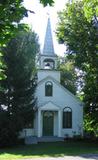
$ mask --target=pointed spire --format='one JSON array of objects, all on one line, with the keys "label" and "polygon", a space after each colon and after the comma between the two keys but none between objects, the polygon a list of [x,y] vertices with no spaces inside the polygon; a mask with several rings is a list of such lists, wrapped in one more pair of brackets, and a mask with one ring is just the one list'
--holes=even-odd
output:
[{"label": "pointed spire", "polygon": [[50,18],[48,18],[48,20],[46,32],[44,43],[43,54],[46,55],[51,55],[49,56],[54,55],[55,55],[54,50],[53,42],[52,35],[51,27]]}]

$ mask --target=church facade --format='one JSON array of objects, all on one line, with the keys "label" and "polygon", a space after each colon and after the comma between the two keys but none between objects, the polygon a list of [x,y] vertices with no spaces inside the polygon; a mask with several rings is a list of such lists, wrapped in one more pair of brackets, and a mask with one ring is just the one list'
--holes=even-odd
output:
[{"label": "church facade", "polygon": [[36,92],[37,102],[37,107],[35,112],[34,127],[35,128],[29,129],[25,129],[26,135],[27,136],[34,136],[39,137],[48,136],[65,137],[67,136],[72,137],[75,135],[82,135],[83,133],[83,105],[81,101],[79,100],[70,92],[60,84],[60,71],[57,70],[57,56],[54,51],[54,49],[52,37],[51,26],[50,19],[48,19],[47,27],[46,32],[43,53],[40,54],[39,59],[38,81]]}]

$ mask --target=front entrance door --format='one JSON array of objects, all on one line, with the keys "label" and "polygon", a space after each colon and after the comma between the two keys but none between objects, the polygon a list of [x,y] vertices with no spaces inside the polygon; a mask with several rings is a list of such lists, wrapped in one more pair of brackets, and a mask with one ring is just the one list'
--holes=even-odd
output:
[{"label": "front entrance door", "polygon": [[53,136],[54,120],[54,113],[51,111],[44,111],[43,114],[43,136]]}]

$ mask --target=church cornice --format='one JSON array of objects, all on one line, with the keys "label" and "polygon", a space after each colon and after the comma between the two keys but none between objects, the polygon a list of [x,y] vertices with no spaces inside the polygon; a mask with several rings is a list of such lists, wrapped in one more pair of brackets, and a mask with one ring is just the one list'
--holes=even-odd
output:
[{"label": "church cornice", "polygon": [[56,54],[52,55],[42,54],[40,54],[40,56],[49,57],[58,57]]},{"label": "church cornice", "polygon": [[61,72],[56,69],[38,69],[38,71],[42,71],[47,72],[47,71],[52,72]]}]

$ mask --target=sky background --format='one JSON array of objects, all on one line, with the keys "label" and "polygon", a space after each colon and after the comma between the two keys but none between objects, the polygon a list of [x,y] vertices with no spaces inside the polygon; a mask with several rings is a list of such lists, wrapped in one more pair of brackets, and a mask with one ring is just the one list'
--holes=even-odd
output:
[{"label": "sky background", "polygon": [[47,22],[48,17],[50,17],[51,23],[52,32],[54,45],[55,53],[58,55],[63,56],[66,49],[67,48],[63,45],[58,44],[57,39],[55,35],[56,26],[57,20],[57,12],[63,9],[67,0],[55,0],[55,3],[53,7],[48,7],[50,6],[44,7],[43,6],[43,5],[39,3],[39,0],[24,0],[24,3],[23,3],[26,8],[27,9],[31,10],[35,12],[35,14],[29,13],[29,16],[28,17],[23,19],[23,22],[27,23],[28,24],[29,24],[32,29],[33,30],[38,34],[39,38],[39,42],[41,47],[41,51],[42,51],[44,42],[45,35]]}]

